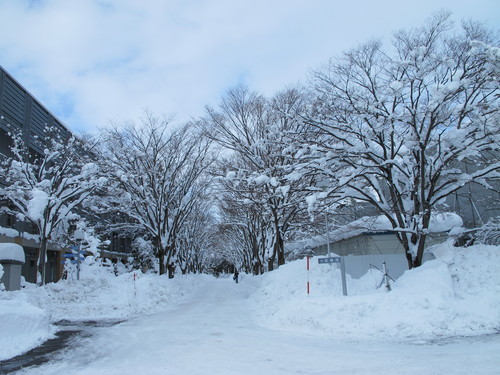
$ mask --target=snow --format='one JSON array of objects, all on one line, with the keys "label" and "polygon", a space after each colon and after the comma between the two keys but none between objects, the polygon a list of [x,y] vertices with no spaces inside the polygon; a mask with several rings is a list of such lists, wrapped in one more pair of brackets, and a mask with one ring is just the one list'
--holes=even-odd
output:
[{"label": "snow", "polygon": [[[383,215],[378,216],[366,216],[335,229],[329,232],[329,238],[339,241],[354,237],[364,233],[375,232],[387,232],[394,231],[388,218]],[[455,234],[463,224],[462,218],[458,214],[448,212],[436,213],[431,216],[430,224],[428,229],[429,233],[441,233],[453,230]],[[287,245],[289,249],[293,249],[297,247],[303,247],[307,246],[314,247],[326,244],[327,240],[326,235],[319,235],[308,239],[299,241],[295,243]],[[310,212],[316,203],[316,195],[306,196],[306,202]]]},{"label": "snow", "polygon": [[25,264],[25,256],[23,247],[17,244],[11,243],[0,243],[0,261],[14,261],[19,262]]},{"label": "snow", "polygon": [[398,81],[392,81],[389,86],[392,90],[396,92],[400,92],[404,86],[404,84],[402,82]]},{"label": "snow", "polygon": [[[343,299],[340,270],[335,267],[319,264],[313,258],[308,276],[304,262],[293,262],[265,276],[264,288],[257,294],[256,312],[260,321],[268,327],[280,326],[287,330],[293,330],[310,334],[324,333],[337,339],[411,341],[432,340],[445,337],[468,336],[498,333],[500,328],[500,246],[477,246],[461,249],[446,243],[432,249],[437,258],[416,269],[407,272],[393,285],[390,293],[375,288],[381,281],[381,275],[376,269],[358,280],[347,277],[349,297]],[[311,293],[308,297],[304,292],[309,277]]]},{"label": "snow", "polygon": [[259,175],[261,176],[258,176],[253,179],[254,181],[257,185],[261,185],[270,183],[270,178],[268,176],[264,175]]},{"label": "snow", "polygon": [[0,227],[0,235],[3,235],[7,237],[13,237],[13,238],[17,237],[21,237],[27,240],[33,240],[37,241],[39,240],[39,236],[25,232],[21,232],[15,229],[11,228]]},{"label": "snow", "polygon": [[203,280],[211,276],[201,275],[197,277],[184,277],[180,276],[171,280],[166,277],[160,277],[155,274],[144,274],[140,271],[130,272],[115,276],[113,267],[99,266],[94,261],[89,256],[81,266],[80,280],[62,280],[57,283],[50,283],[43,287],[28,287],[16,294],[23,295],[32,303],[46,311],[50,314],[52,323],[61,320],[73,320],[71,321],[110,319],[125,319],[142,314],[153,313],[186,302],[199,287]]},{"label": "snow", "polygon": [[438,213],[431,216],[430,222],[429,229],[431,233],[437,233],[450,231],[454,228],[458,228],[463,225],[463,221],[461,217],[455,213],[449,212],[445,213]]},{"label": "snow", "polygon": [[39,345],[51,337],[55,331],[50,325],[48,315],[45,311],[26,302],[21,299],[16,299],[12,300],[0,300],[0,361],[19,354]]},{"label": "snow", "polygon": [[48,204],[49,200],[49,195],[45,191],[37,189],[33,189],[31,193],[32,197],[29,201],[27,209],[28,209],[28,213],[31,220],[35,221],[42,220],[44,213],[44,211]]},{"label": "snow", "polygon": [[[241,275],[241,281],[236,286],[229,277],[216,279],[205,275],[178,276],[174,279],[139,273],[128,273],[115,277],[108,267],[82,266],[82,281],[65,281],[40,287],[29,286],[20,291],[0,292],[0,326],[9,317],[8,327],[19,326],[26,320],[26,313],[39,318],[23,329],[27,334],[8,328],[8,335],[0,335],[0,356],[6,358],[35,345],[53,332],[46,321],[94,319],[128,319],[124,323],[100,329],[36,371],[46,374],[159,374],[163,373],[180,374],[282,374],[305,373],[330,374],[362,373],[391,374],[469,374],[494,374],[500,365],[500,246],[477,245],[467,248],[455,248],[446,243],[432,249],[436,259],[406,273],[392,285],[392,292],[377,288],[382,275],[377,271],[370,272],[360,279],[347,279],[349,296],[343,296],[337,265],[318,265],[314,258],[308,274],[304,260],[295,261],[262,276]],[[309,278],[312,293],[306,294],[306,282]],[[14,338],[25,345],[13,348]]]}]

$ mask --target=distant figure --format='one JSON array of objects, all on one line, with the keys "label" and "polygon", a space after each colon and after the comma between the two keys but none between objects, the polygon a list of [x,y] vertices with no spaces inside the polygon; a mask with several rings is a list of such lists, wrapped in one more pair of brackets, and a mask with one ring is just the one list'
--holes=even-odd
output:
[{"label": "distant figure", "polygon": [[238,282],[238,278],[239,274],[237,270],[235,270],[233,278],[233,281],[234,279],[237,285]]}]

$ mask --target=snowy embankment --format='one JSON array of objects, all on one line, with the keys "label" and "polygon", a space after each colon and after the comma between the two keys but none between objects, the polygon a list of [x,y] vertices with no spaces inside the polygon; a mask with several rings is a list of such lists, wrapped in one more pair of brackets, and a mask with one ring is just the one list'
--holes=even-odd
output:
[{"label": "snowy embankment", "polygon": [[315,258],[311,263],[309,275],[311,294],[307,295],[306,290],[307,272],[304,260],[285,265],[275,272],[265,275],[261,288],[255,295],[256,314],[261,324],[276,329],[318,334],[345,340],[424,341],[451,337],[490,334],[500,332],[500,247],[479,245],[467,248],[457,248],[443,244],[433,249],[437,258],[416,269],[407,272],[392,285],[392,291],[388,293],[384,287],[377,289],[382,277],[380,271],[372,270],[359,280],[347,278],[348,297],[342,296],[341,277],[338,267],[318,264]]},{"label": "snowy embankment", "polygon": [[204,275],[188,276],[179,276],[170,280],[166,277],[160,277],[155,274],[129,273],[115,276],[110,268],[82,265],[81,280],[77,281],[63,280],[57,283],[50,283],[41,288],[28,283],[22,290],[10,292],[0,291],[0,360],[6,359],[32,349],[55,334],[56,330],[51,324],[61,320],[79,321],[92,320],[125,319],[135,316],[166,310],[189,300],[209,276]]},{"label": "snowy embankment", "polygon": [[0,360],[10,358],[36,346],[40,345],[54,334],[55,330],[49,323],[48,314],[41,309],[21,300],[13,299],[15,300],[0,300]]},{"label": "snowy embankment", "polygon": [[[392,291],[388,293],[384,288],[377,289],[382,276],[377,270],[371,271],[359,280],[347,278],[348,297],[342,296],[341,277],[337,266],[319,265],[314,258],[308,275],[304,259],[292,262],[260,277],[243,276],[240,285],[235,286],[241,293],[241,299],[231,303],[253,306],[253,316],[259,325],[273,329],[318,335],[349,341],[400,341],[421,342],[443,338],[500,333],[500,246],[475,246],[467,248],[454,248],[444,243],[433,250],[438,259],[425,263],[422,267],[406,272],[396,283],[392,283]],[[91,320],[122,319],[170,309],[191,300],[205,290],[209,276],[203,275],[178,276],[172,280],[152,274],[134,273],[127,273],[115,277],[108,267],[83,266],[81,281],[63,281],[41,287],[30,285],[19,291],[11,292],[0,291],[0,361],[33,348],[55,333],[50,323],[60,320]],[[306,295],[306,282],[309,275],[311,294]],[[230,297],[224,295],[216,295],[219,300]],[[221,283],[229,280],[212,280]],[[215,300],[213,306],[221,306]]]}]

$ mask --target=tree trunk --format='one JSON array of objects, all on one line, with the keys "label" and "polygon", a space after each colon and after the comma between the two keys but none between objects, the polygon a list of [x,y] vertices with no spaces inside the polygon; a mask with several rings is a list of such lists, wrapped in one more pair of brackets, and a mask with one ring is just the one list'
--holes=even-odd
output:
[{"label": "tree trunk", "polygon": [[274,257],[268,259],[268,271],[273,271],[274,269]]},{"label": "tree trunk", "polygon": [[159,274],[162,275],[166,273],[165,262],[165,256],[164,251],[160,249],[161,250],[158,250],[159,268]]},{"label": "tree trunk", "polygon": [[39,251],[38,264],[38,272],[40,275],[40,279],[38,282],[39,285],[45,285],[46,275],[46,266],[47,250],[47,246],[48,240],[46,237],[42,236],[41,238]]},{"label": "tree trunk", "polygon": [[168,278],[170,279],[174,278],[175,272],[175,268],[176,268],[174,263],[172,262],[167,265],[168,271]]},{"label": "tree trunk", "polygon": [[278,267],[285,264],[285,260],[284,243],[283,239],[280,234],[279,234],[276,239],[276,241],[275,246],[278,259]]},{"label": "tree trunk", "polygon": [[167,266],[168,275],[169,279],[170,279],[174,278],[176,266],[174,262],[175,261],[172,261],[173,256],[176,254],[176,250],[175,245],[168,245],[165,252],[166,252],[167,259],[166,264],[167,262],[166,268]]},{"label": "tree trunk", "polygon": [[427,234],[423,234],[419,236],[417,248],[417,254],[415,259],[413,263],[413,267],[418,267],[422,265],[424,252]]},{"label": "tree trunk", "polygon": [[[415,268],[422,265],[423,257],[427,235],[423,234],[418,235],[413,233],[411,240],[403,244],[403,248],[404,247],[409,269]],[[416,248],[416,255],[414,259],[411,250],[410,252],[410,247]]]},{"label": "tree trunk", "polygon": [[154,241],[156,247],[157,255],[158,253],[159,269],[159,274],[160,276],[166,273],[165,260],[165,251],[163,248],[160,236],[157,236]]},{"label": "tree trunk", "polygon": [[283,238],[281,234],[281,229],[279,225],[279,219],[276,211],[274,214],[274,225],[275,237],[274,250],[273,248],[274,253],[273,258],[277,255],[278,263],[278,267],[285,264],[284,243]]}]

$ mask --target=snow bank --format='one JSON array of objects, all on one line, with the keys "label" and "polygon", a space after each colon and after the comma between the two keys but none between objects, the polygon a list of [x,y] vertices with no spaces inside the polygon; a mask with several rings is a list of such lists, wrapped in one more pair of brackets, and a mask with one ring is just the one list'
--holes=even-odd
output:
[{"label": "snow bank", "polygon": [[67,320],[76,320],[125,319],[133,316],[165,310],[176,306],[188,300],[192,293],[198,289],[203,277],[181,276],[169,280],[165,275],[161,277],[155,274],[144,275],[139,272],[135,272],[135,282],[133,273],[128,273],[116,277],[112,275],[99,277],[94,279],[84,278],[79,281],[64,280],[57,283],[48,284],[43,288],[37,288],[27,291],[35,304],[50,313],[52,321]]},{"label": "snow bank", "polygon": [[94,265],[82,264],[81,281],[63,280],[40,287],[28,283],[24,289],[8,292],[0,290],[0,360],[12,357],[39,345],[56,332],[50,324],[62,320],[78,321],[123,319],[173,308],[191,299],[209,276],[201,275],[178,276],[173,279],[155,274],[127,273],[115,277],[112,267],[101,267],[90,261]]},{"label": "snow bank", "polygon": [[144,274],[140,271],[130,272],[115,276],[112,267],[103,267],[88,259],[81,267],[81,280],[62,280],[56,283],[50,283],[41,288],[32,286],[17,293],[27,296],[32,303],[49,313],[51,322],[56,322],[60,320],[75,320],[125,319],[142,314],[151,313],[175,307],[186,301],[198,290],[200,285],[207,276],[199,275],[178,276],[173,279],[155,274]]},{"label": "snow bank", "polygon": [[0,300],[0,360],[4,360],[27,351],[39,345],[54,334],[54,330],[49,323],[49,319],[48,314],[41,309],[21,300]]},{"label": "snow bank", "polygon": [[[252,306],[255,319],[262,325],[274,329],[326,336],[335,339],[359,341],[402,341],[419,342],[457,336],[471,336],[500,332],[500,246],[479,245],[467,248],[455,248],[446,243],[432,249],[437,259],[427,262],[421,267],[404,273],[387,293],[383,287],[378,289],[382,276],[378,270],[370,271],[360,279],[347,278],[348,297],[342,295],[341,277],[337,265],[320,265],[313,259],[310,272],[306,271],[305,260],[292,262],[260,277],[242,277],[241,285],[235,286],[239,290],[244,287],[245,306]],[[21,291],[0,291],[0,359],[5,359],[32,348],[53,334],[50,322],[61,320],[85,320],[122,319],[174,308],[193,299],[207,284],[208,278],[217,283],[211,276],[203,275],[178,276],[172,279],[154,274],[130,273],[114,276],[112,268],[86,264],[82,264],[81,281],[66,280],[40,287],[29,284]],[[306,295],[306,283],[309,276],[311,295]]]},{"label": "snow bank", "polygon": [[337,338],[357,340],[369,339],[398,341],[405,340],[417,341],[456,336],[470,336],[500,332],[500,247],[483,245],[466,248],[454,248],[446,243],[433,250],[437,258],[416,269],[406,272],[392,287],[392,291],[388,293],[383,288],[377,289],[382,277],[378,271],[371,271],[359,280],[347,278],[348,297],[342,295],[340,271],[334,266],[320,265],[313,259],[310,273],[311,295],[306,294],[307,273],[304,260],[293,262],[265,276],[262,282],[263,286],[255,295],[256,316],[263,325],[277,329],[328,335]]},{"label": "snow bank", "polygon": [[25,256],[23,247],[17,244],[11,243],[0,243],[0,261],[14,261],[19,262],[25,264]]}]

